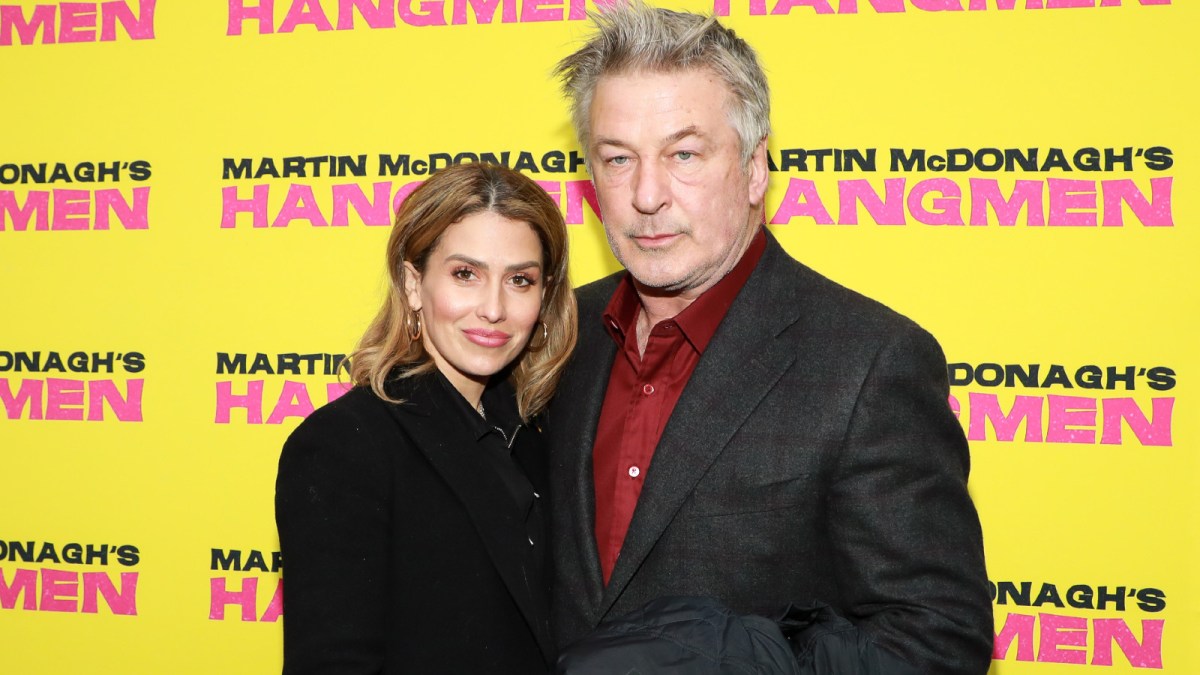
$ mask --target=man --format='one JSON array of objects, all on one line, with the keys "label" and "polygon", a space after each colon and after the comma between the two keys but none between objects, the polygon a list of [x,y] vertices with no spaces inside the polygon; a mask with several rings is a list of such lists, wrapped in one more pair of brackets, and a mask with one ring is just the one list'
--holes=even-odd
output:
[{"label": "man", "polygon": [[969,461],[965,439],[948,406],[945,358],[934,339],[911,321],[820,276],[789,257],[763,227],[769,100],[766,79],[750,46],[710,18],[652,8],[634,2],[596,16],[598,35],[558,65],[593,177],[611,249],[627,270],[579,289],[580,342],[547,420],[551,451],[555,624],[563,646],[602,622],[665,595],[714,596],[737,612],[775,615],[790,603],[827,602],[879,646],[900,656],[923,673],[985,673],[994,637],[979,522],[966,488]]}]

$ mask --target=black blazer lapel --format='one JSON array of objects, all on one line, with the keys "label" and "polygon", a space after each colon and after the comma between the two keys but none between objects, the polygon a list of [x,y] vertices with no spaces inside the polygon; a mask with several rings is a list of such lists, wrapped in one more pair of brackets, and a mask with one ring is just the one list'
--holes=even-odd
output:
[{"label": "black blazer lapel", "polygon": [[601,618],[612,607],[698,482],[751,413],[797,359],[796,347],[778,335],[800,318],[794,283],[780,284],[781,276],[789,276],[791,260],[768,232],[768,246],[760,262],[730,308],[688,382],[659,441],[620,554],[599,607]]},{"label": "black blazer lapel", "polygon": [[462,426],[454,423],[454,413],[441,386],[430,377],[418,377],[402,384],[394,394],[405,400],[403,404],[387,406],[403,433],[429,461],[462,503],[497,571],[532,629],[543,652],[549,659],[555,652],[550,632],[548,606],[535,593],[522,569],[523,546],[527,545],[524,524],[513,518],[511,509],[495,508],[500,500],[510,499],[500,481],[481,469],[481,463],[470,454],[478,445]]},{"label": "black blazer lapel", "polygon": [[[552,487],[560,492],[552,503],[568,510],[569,533],[574,539],[573,560],[556,560],[560,574],[569,570],[583,576],[572,581],[586,590],[589,612],[596,619],[595,609],[600,603],[604,587],[594,533],[595,499],[592,465],[592,451],[610,372],[617,352],[616,345],[601,323],[600,314],[617,285],[618,274],[589,287],[588,294],[579,296],[581,321],[577,348],[562,381],[568,385],[560,390],[546,421],[549,440]],[[565,547],[557,546],[560,557]],[[560,518],[562,514],[551,514],[551,518]],[[579,586],[569,591],[578,594]]]}]

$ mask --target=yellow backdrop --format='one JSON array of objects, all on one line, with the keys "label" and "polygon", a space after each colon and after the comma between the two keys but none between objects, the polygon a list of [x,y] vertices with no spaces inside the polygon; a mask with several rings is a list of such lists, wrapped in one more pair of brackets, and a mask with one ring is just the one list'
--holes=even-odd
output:
[{"label": "yellow backdrop", "polygon": [[[391,208],[433,168],[456,160],[499,159],[537,179],[559,200],[570,224],[574,282],[583,283],[614,270],[551,68],[585,33],[584,0],[128,0],[0,3],[0,77],[4,94],[0,148],[0,451],[0,625],[6,672],[266,673],[280,666],[280,563],[271,507],[277,450],[300,418],[341,391],[333,371],[377,308],[383,285],[383,247]],[[773,86],[772,178],[766,217],[786,249],[820,271],[909,315],[938,335],[952,363],[953,401],[972,440],[972,491],[983,518],[998,637],[993,674],[1199,672],[1198,508],[1197,271],[1197,6],[1182,0],[714,0],[671,4],[720,14],[760,50]]]}]

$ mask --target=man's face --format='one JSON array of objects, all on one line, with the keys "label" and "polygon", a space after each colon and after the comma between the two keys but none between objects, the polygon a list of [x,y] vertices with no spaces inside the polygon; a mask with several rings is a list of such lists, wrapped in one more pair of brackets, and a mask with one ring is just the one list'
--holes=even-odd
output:
[{"label": "man's face", "polygon": [[589,157],[607,236],[615,256],[642,286],[692,298],[715,284],[736,264],[757,231],[766,184],[765,142],[759,144],[748,167],[741,162],[738,137],[726,111],[729,88],[708,68],[670,73],[638,73],[603,76],[598,83],[592,100]]}]

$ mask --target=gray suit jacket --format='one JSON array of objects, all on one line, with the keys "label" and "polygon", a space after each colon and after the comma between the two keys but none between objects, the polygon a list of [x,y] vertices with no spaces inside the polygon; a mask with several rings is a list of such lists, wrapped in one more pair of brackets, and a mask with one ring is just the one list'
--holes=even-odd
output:
[{"label": "gray suit jacket", "polygon": [[620,278],[617,274],[579,289],[580,341],[547,419],[554,560],[553,615],[560,646],[570,643],[607,618],[618,616],[662,595],[713,595],[738,612],[776,615],[789,603],[827,602],[880,645],[900,655],[926,673],[986,673],[991,657],[992,617],[978,517],[967,492],[968,450],[961,428],[949,408],[945,359],[935,340],[919,326],[878,303],[839,286],[790,258],[769,233],[767,250],[718,329],[681,396],[658,445],[620,555],[607,588],[603,585],[594,534],[594,494],[591,451],[616,346],[599,318]]}]

